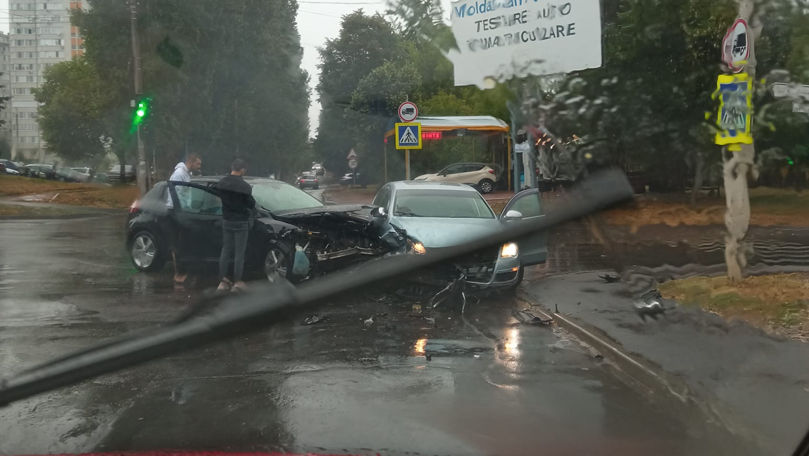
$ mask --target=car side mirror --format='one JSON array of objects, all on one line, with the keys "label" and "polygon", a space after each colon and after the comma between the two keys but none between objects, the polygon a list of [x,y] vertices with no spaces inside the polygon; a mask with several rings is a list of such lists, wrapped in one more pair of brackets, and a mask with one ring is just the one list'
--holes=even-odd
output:
[{"label": "car side mirror", "polygon": [[512,209],[512,210],[507,211],[505,215],[505,219],[508,220],[516,219],[520,219],[524,216],[521,212]]},{"label": "car side mirror", "polygon": [[387,213],[384,207],[374,207],[371,211],[371,215],[374,217],[379,218],[386,217]]}]

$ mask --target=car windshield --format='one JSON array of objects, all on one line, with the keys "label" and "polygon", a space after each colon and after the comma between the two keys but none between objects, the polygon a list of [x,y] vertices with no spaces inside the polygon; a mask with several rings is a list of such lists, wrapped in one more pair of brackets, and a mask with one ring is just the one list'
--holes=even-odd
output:
[{"label": "car windshield", "polygon": [[495,217],[488,205],[478,193],[470,191],[440,189],[442,190],[400,190],[396,192],[393,212],[395,216],[408,217],[459,218],[468,218],[491,219]]},{"label": "car windshield", "polygon": [[298,209],[314,208],[324,206],[321,202],[309,194],[291,185],[281,182],[266,182],[252,185],[252,194],[258,205],[272,212],[280,212]]},{"label": "car windshield", "polygon": [[809,0],[3,0],[0,8],[0,160],[0,192],[0,455],[87,454],[97,456],[218,456],[258,454],[527,455],[533,454],[790,455],[809,429]]}]

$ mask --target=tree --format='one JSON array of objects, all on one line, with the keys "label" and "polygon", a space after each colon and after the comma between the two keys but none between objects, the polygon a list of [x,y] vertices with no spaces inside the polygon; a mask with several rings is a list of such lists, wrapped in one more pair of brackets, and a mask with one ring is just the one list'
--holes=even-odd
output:
[{"label": "tree", "polygon": [[[375,69],[403,54],[400,40],[396,35],[391,25],[381,15],[367,16],[360,10],[343,17],[340,34],[336,39],[328,40],[323,48],[319,49],[321,61],[318,67],[321,71],[319,84],[317,88],[322,108],[320,116],[320,124],[315,145],[316,154],[324,159],[324,165],[330,169],[342,169],[345,165],[345,158],[350,148],[357,146],[359,142],[367,139],[367,125],[362,124],[370,111],[364,113],[352,110],[355,92],[361,81]],[[370,90],[370,80],[366,80],[365,88],[361,90],[354,108],[358,108],[362,101],[369,102]],[[359,109],[371,109],[370,104]],[[374,109],[372,116],[379,112]],[[361,157],[363,162],[366,157]]]},{"label": "tree", "polygon": [[[502,85],[492,92],[470,87],[454,87],[453,66],[442,52],[455,43],[451,31],[443,21],[439,2],[432,0],[400,0],[389,4],[388,16],[366,16],[360,11],[344,16],[339,37],[329,41],[321,51],[321,80],[318,89],[322,106],[320,126],[315,144],[316,153],[323,158],[326,166],[333,169],[345,167],[345,155],[353,147],[361,157],[360,164],[367,176],[381,178],[382,138],[396,120],[396,107],[407,98],[419,104],[421,115],[492,115],[508,120],[509,114],[505,102],[512,97],[507,87]],[[438,155],[444,155],[443,142],[432,151]],[[446,145],[454,150],[455,145]]]},{"label": "tree", "polygon": [[[233,158],[238,156],[248,160],[251,173],[262,174],[272,172],[283,174],[291,170],[294,159],[306,147],[308,132],[307,108],[309,103],[308,76],[300,67],[302,51],[295,21],[297,6],[296,1],[268,0],[247,0],[238,2],[163,0],[140,0],[138,8],[138,31],[141,43],[144,93],[152,97],[152,115],[141,128],[147,151],[154,151],[158,158],[158,168],[166,171],[187,152],[196,152],[202,156],[206,173],[224,172]],[[106,83],[111,96],[124,113],[129,113],[129,101],[133,98],[131,76],[131,47],[128,33],[121,33],[129,29],[129,11],[125,2],[114,0],[90,0],[89,9],[75,13],[74,19],[85,39],[86,57]],[[123,150],[131,150],[134,144],[129,128],[129,119],[116,117],[115,124],[125,127],[110,133]]]},{"label": "tree", "polygon": [[51,66],[44,73],[44,82],[40,88],[34,90],[35,98],[41,105],[38,111],[40,125],[49,150],[68,162],[93,161],[103,156],[104,150],[98,138],[106,133],[104,120],[112,102],[102,81],[92,66],[83,57]]}]

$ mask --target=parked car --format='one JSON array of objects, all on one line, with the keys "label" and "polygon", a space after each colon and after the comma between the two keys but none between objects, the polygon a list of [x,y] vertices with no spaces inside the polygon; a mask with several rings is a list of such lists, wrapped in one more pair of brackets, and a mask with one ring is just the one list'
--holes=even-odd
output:
[{"label": "parked car", "polygon": [[304,171],[300,174],[302,175],[297,178],[296,183],[300,189],[308,188],[319,189],[319,180],[315,172]]},{"label": "parked car", "polygon": [[[312,196],[289,184],[276,180],[260,178],[245,178],[253,190],[253,195],[257,202],[256,219],[249,234],[245,270],[249,275],[264,275],[272,282],[286,279],[294,282],[352,264],[363,259],[380,256],[392,250],[381,242],[371,227],[375,220],[371,215],[371,207],[359,205],[339,205],[327,206]],[[159,182],[140,200],[134,202],[130,208],[127,227],[126,244],[135,267],[142,271],[159,271],[169,257],[169,250],[172,240],[177,239],[178,260],[189,265],[217,264],[222,244],[222,205],[216,189],[218,177],[198,177],[188,183],[178,182]],[[172,200],[174,210],[167,210],[168,197]],[[300,259],[299,250],[306,257],[305,263]]]},{"label": "parked car", "polygon": [[73,167],[70,169],[84,176],[85,178],[84,182],[88,182],[92,180],[93,180],[95,174],[92,168],[88,167]]},{"label": "parked car", "polygon": [[29,164],[24,166],[28,171],[27,175],[31,177],[35,177],[49,179],[55,179],[56,175],[54,165],[46,164]]},{"label": "parked car", "polygon": [[10,160],[4,159],[0,159],[0,173],[2,173],[14,175],[18,175],[22,174],[21,168],[15,163]]},{"label": "parked car", "polygon": [[[379,226],[384,230],[391,228],[400,233],[406,233],[411,253],[422,254],[462,244],[500,230],[503,224],[523,220],[531,220],[543,216],[539,190],[530,188],[514,195],[505,207],[501,216],[497,217],[478,191],[468,186],[454,183],[437,183],[422,181],[400,181],[386,184],[378,190],[372,204],[379,207],[373,214],[385,220]],[[532,237],[520,240],[519,245],[512,242],[493,249],[485,250],[438,269],[427,271],[417,280],[429,283],[436,278],[442,282],[462,277],[467,284],[480,289],[495,288],[514,288],[523,280],[523,267],[546,262],[547,253],[545,233],[539,233]]]},{"label": "parked car", "polygon": [[367,184],[366,180],[362,174],[358,172],[354,173],[349,172],[343,175],[337,182],[341,185],[359,185],[365,188]]},{"label": "parked car", "polygon": [[[111,182],[116,183],[120,183],[133,182],[136,177],[136,173],[134,165],[114,165],[110,167],[107,173],[108,179]],[[121,167],[123,167],[124,175],[123,181],[121,181]]]},{"label": "parked car", "polygon": [[86,175],[73,170],[74,169],[63,167],[59,167],[54,170],[55,175],[54,179],[66,182],[87,182],[89,179],[89,175]]},{"label": "parked car", "polygon": [[499,181],[499,176],[494,168],[484,163],[456,163],[449,165],[438,172],[433,174],[426,174],[418,176],[413,180],[420,181],[443,182],[451,182],[470,185],[476,188],[482,193],[491,193],[495,188],[495,184]]}]

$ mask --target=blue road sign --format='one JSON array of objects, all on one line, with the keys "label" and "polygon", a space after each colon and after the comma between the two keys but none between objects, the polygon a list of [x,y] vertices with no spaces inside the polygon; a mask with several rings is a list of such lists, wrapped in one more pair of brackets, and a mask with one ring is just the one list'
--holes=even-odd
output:
[{"label": "blue road sign", "polygon": [[395,123],[396,139],[396,149],[422,149],[421,123],[417,122],[409,122],[407,123]]}]

